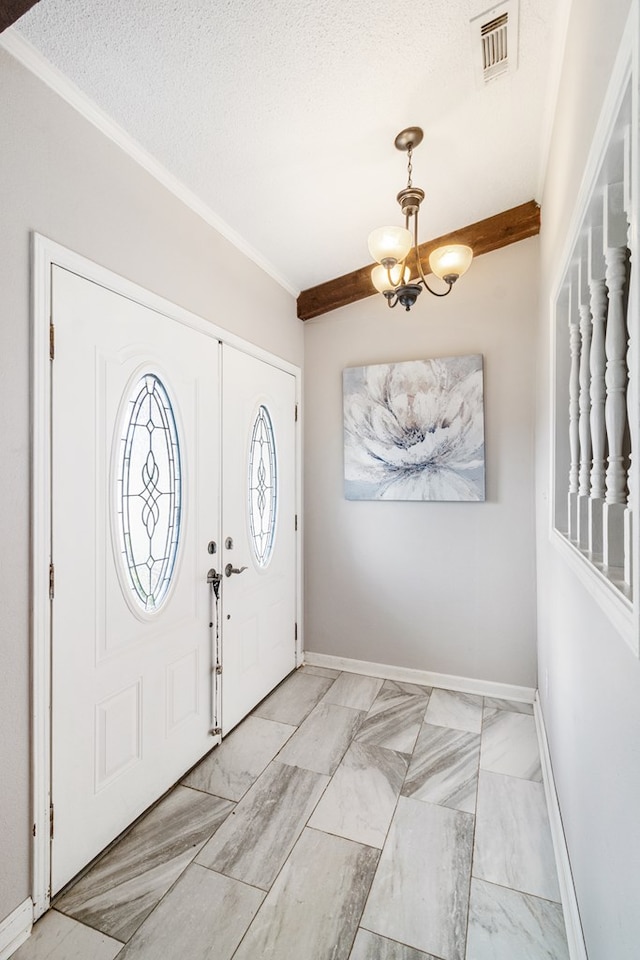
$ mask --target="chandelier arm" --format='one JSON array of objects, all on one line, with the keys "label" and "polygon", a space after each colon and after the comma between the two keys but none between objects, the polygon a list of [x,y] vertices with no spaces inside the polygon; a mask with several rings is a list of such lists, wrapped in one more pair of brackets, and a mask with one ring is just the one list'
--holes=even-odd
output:
[{"label": "chandelier arm", "polygon": [[444,292],[438,292],[432,289],[426,282],[423,277],[422,282],[427,291],[431,294],[438,297],[443,297],[448,296],[451,291],[453,287],[453,282],[444,281],[448,283],[448,289]]},{"label": "chandelier arm", "polygon": [[417,267],[420,278],[425,287],[431,291],[427,284],[423,270],[419,252],[418,237],[418,210],[415,211],[414,218],[414,248]]},{"label": "chandelier arm", "polygon": [[[407,258],[406,256],[402,261],[398,261],[394,266],[386,266],[387,276],[390,287],[394,290],[403,285],[404,281],[405,266]],[[392,273],[393,269],[398,271],[398,278],[397,282],[393,280]]]},{"label": "chandelier arm", "polygon": [[387,302],[388,308],[394,308],[399,301],[397,296],[394,292],[388,291],[383,294]]},{"label": "chandelier arm", "polygon": [[448,289],[444,292],[439,292],[432,289],[428,284],[423,270],[418,247],[418,210],[414,215],[414,248],[417,267],[420,278],[418,282],[422,284],[430,294],[439,297],[445,297],[450,293],[453,287],[453,281],[445,281],[448,285]]}]

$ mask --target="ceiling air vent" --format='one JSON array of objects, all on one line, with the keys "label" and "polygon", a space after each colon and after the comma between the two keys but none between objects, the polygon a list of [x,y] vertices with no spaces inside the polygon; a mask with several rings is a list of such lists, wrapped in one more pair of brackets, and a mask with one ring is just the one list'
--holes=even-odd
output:
[{"label": "ceiling air vent", "polygon": [[482,85],[515,69],[517,61],[518,9],[517,0],[506,0],[508,1],[490,9],[471,20],[472,42],[478,80]]},{"label": "ceiling air vent", "polygon": [[485,81],[491,79],[504,72],[508,69],[508,13],[506,12],[500,16],[481,26],[483,65],[483,72]]}]

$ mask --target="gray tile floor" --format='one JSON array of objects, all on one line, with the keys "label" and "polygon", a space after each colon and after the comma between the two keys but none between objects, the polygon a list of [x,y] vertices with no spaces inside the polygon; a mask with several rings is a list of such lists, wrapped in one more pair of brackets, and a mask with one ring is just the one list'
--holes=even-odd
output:
[{"label": "gray tile floor", "polygon": [[37,924],[31,938],[14,955],[14,960],[314,960],[569,960],[543,789],[532,706],[310,667],[293,674],[80,880]]}]

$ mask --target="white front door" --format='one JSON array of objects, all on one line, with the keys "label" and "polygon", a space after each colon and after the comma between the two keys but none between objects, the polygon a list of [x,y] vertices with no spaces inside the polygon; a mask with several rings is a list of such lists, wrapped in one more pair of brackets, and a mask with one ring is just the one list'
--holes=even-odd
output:
[{"label": "white front door", "polygon": [[295,439],[296,393],[293,375],[228,346],[223,345],[223,535],[221,565],[223,571],[222,692],[222,728],[225,735],[296,666],[296,496]]},{"label": "white front door", "polygon": [[[52,894],[57,891],[211,748],[216,709],[213,699],[212,643],[207,572],[219,557],[208,554],[209,541],[219,542],[219,341],[59,267],[53,267],[52,290],[55,353],[52,370],[52,544],[55,578],[52,615],[52,796],[56,821],[52,851]],[[228,610],[237,613],[229,586]]]}]

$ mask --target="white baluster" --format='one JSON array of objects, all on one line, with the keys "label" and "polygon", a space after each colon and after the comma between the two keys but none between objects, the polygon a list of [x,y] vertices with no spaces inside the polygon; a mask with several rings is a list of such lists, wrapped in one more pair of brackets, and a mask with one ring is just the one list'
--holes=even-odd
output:
[{"label": "white baluster", "polygon": [[606,360],[605,345],[605,335],[608,301],[605,280],[605,266],[601,226],[591,226],[588,236],[588,258],[590,299],[592,322],[592,335],[590,357],[590,426],[592,450],[591,493],[589,508],[589,551],[595,561],[602,560],[603,547],[602,526],[602,510],[605,493],[606,446],[605,407],[606,392],[605,381]]},{"label": "white baluster", "polygon": [[568,532],[570,540],[577,540],[578,534],[577,511],[577,503],[579,483],[579,464],[580,452],[579,419],[580,365],[580,334],[577,289],[577,275],[573,275],[569,293],[569,309],[568,313],[570,360],[569,383],[569,436],[570,458],[568,504],[569,528]]},{"label": "white baluster", "polygon": [[623,446],[627,419],[627,365],[626,360],[627,342],[625,308],[625,296],[627,269],[627,252],[626,248],[608,248],[605,255],[607,266],[607,284],[609,291],[609,309],[605,345],[607,359],[605,381],[607,390],[605,413],[609,451],[606,479],[606,503],[611,504],[625,504],[627,497],[626,474]]},{"label": "white baluster", "polygon": [[591,452],[590,408],[590,354],[592,334],[592,323],[589,296],[586,241],[580,245],[581,254],[578,267],[578,293],[579,327],[581,336],[579,374],[579,438],[580,454],[577,523],[578,523],[578,542],[581,549],[589,550],[589,515]]},{"label": "white baluster", "polygon": [[606,266],[606,280],[609,293],[609,306],[605,341],[606,359],[606,388],[605,417],[608,447],[608,464],[606,472],[606,489],[604,513],[605,534],[603,548],[603,557],[606,567],[624,567],[624,514],[627,498],[624,440],[627,423],[627,365],[626,361],[627,341],[625,307],[627,267],[627,250],[626,246],[627,226],[623,203],[623,184],[607,185],[604,204],[604,250]]},{"label": "white baluster", "polygon": [[[628,495],[624,521],[624,580],[631,591],[633,576],[633,512],[635,501],[634,445],[635,433],[634,429],[629,430],[629,450],[627,476]],[[631,224],[633,207],[632,202],[633,191],[632,182],[634,172],[632,162],[632,143],[631,128],[627,126],[624,133],[624,205],[628,226],[627,237],[628,257],[627,282],[629,282],[636,253],[633,248]],[[626,357],[628,378],[627,395],[627,416],[629,425],[634,424],[634,400],[637,374],[634,362],[634,352],[631,346],[631,336],[629,306],[629,300],[627,295],[627,353]]]}]

